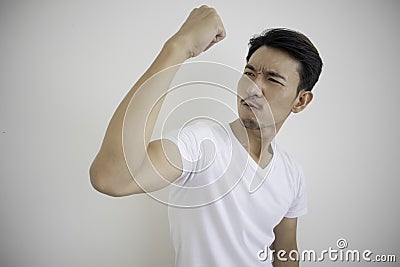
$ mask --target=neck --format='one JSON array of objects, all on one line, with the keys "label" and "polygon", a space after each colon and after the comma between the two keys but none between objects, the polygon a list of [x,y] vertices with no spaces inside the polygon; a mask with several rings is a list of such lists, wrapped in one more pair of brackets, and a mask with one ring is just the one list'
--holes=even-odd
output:
[{"label": "neck", "polygon": [[260,166],[264,168],[268,163],[272,157],[273,153],[271,146],[271,143],[274,138],[276,134],[275,127],[261,129],[259,130],[253,130],[245,128],[238,119],[231,123],[231,128],[236,137],[242,145],[248,152],[255,162],[257,162]]}]

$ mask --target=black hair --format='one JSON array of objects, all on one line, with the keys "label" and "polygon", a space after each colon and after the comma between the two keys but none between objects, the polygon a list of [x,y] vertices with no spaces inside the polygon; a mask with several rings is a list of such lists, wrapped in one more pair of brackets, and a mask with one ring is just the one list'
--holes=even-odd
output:
[{"label": "black hair", "polygon": [[311,91],[318,80],[322,70],[323,63],[316,48],[308,38],[303,34],[289,29],[281,28],[275,28],[273,29],[268,29],[264,31],[259,35],[252,37],[249,42],[249,50],[246,59],[247,63],[255,51],[262,46],[266,46],[279,49],[286,52],[300,63],[300,69],[298,70],[300,78],[300,81],[297,90],[297,94],[302,90]]}]

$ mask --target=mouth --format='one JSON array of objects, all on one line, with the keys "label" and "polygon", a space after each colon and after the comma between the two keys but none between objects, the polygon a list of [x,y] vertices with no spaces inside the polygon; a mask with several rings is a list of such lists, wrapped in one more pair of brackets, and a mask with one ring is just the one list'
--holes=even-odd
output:
[{"label": "mouth", "polygon": [[248,100],[242,100],[240,101],[243,106],[248,109],[258,109],[261,107],[258,104],[251,101],[247,99]]}]

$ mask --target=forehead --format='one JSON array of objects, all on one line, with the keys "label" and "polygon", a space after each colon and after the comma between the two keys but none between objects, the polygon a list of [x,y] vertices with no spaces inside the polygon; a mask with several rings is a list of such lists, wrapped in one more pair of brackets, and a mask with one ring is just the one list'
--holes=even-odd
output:
[{"label": "forehead", "polygon": [[286,77],[290,81],[295,82],[299,82],[299,75],[300,63],[284,51],[279,49],[265,46],[260,46],[252,55],[248,63],[256,68],[257,71],[267,70],[271,70],[277,72],[282,75]]}]

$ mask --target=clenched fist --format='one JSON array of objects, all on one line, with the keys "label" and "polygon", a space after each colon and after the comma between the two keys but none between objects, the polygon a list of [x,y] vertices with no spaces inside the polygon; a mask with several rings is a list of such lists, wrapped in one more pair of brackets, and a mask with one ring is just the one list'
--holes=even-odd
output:
[{"label": "clenched fist", "polygon": [[186,20],[176,34],[169,39],[179,43],[182,47],[188,53],[188,57],[194,57],[210,48],[211,46],[225,38],[226,34],[223,24],[216,10],[205,5],[201,6],[201,7],[193,9]]}]

